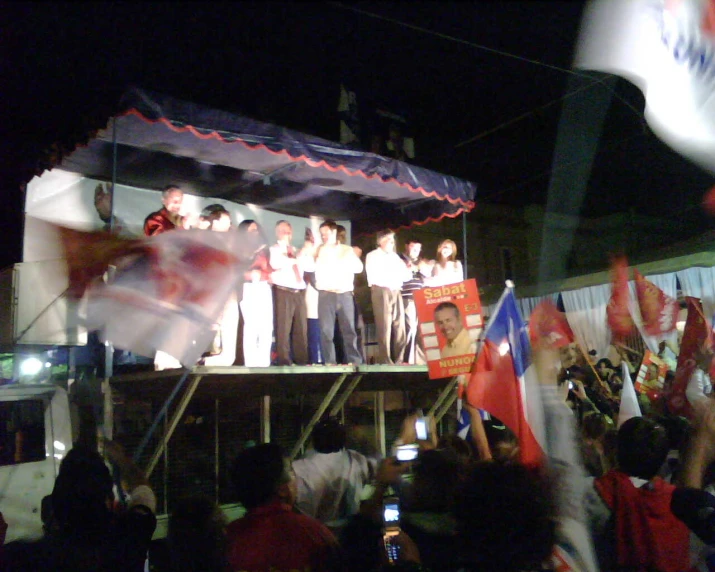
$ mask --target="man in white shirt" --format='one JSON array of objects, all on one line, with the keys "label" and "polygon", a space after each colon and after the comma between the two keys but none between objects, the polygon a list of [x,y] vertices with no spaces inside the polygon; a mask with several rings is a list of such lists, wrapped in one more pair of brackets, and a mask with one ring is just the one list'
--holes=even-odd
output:
[{"label": "man in white shirt", "polygon": [[360,507],[360,500],[363,487],[369,483],[375,471],[374,463],[359,452],[346,448],[346,429],[334,418],[327,418],[315,426],[312,437],[313,447],[306,454],[304,458],[293,462],[293,469],[296,475],[297,493],[296,505],[304,513],[322,522],[335,533],[339,533],[346,523],[349,517],[357,513]]},{"label": "man in white shirt", "polygon": [[377,364],[403,363],[406,344],[405,315],[401,289],[404,282],[412,278],[412,274],[405,263],[395,251],[395,239],[393,231],[385,230],[377,234],[377,248],[366,255],[365,266],[368,284],[371,290],[371,296],[378,346]]},{"label": "man in white shirt", "polygon": [[[312,271],[313,261],[305,249],[298,251],[292,244],[292,226],[284,219],[276,224],[277,243],[270,248],[270,265],[274,270],[271,276],[274,290],[274,305],[276,321],[276,344],[278,365],[308,364],[307,335],[307,319],[305,299],[306,284],[304,280],[304,271]],[[293,360],[291,358],[291,340],[292,344]]]},{"label": "man in white shirt", "polygon": [[360,364],[364,361],[358,349],[355,325],[355,304],[353,296],[354,282],[354,275],[363,271],[363,264],[360,258],[361,250],[357,247],[351,247],[337,242],[337,224],[331,220],[326,220],[319,228],[323,244],[317,249],[315,267],[316,288],[319,294],[318,309],[321,334],[321,348],[325,365],[336,364],[336,356],[334,342],[335,320],[337,318],[344,345],[344,354],[348,363]]}]

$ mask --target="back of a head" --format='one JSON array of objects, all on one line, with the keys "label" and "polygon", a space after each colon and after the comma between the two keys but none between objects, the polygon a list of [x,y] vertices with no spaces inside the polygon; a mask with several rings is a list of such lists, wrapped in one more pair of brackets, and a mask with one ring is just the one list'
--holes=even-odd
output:
[{"label": "back of a head", "polygon": [[461,556],[471,569],[506,572],[539,568],[551,553],[555,539],[555,524],[552,494],[548,482],[535,472],[519,464],[504,464],[489,462],[479,462],[473,466],[458,493],[458,501],[455,506]]},{"label": "back of a head", "polygon": [[653,478],[667,458],[669,447],[668,437],[664,428],[649,418],[643,417],[634,417],[625,422],[618,430],[617,455],[618,466],[621,471],[631,476],[647,479]]},{"label": "back of a head", "polygon": [[445,513],[451,510],[454,504],[456,489],[463,475],[465,462],[460,460],[455,451],[448,449],[436,449],[421,452],[416,461],[413,470],[414,477],[407,496],[406,509],[415,512],[424,512]]},{"label": "back of a head", "polygon": [[102,458],[97,452],[84,447],[74,447],[66,456],[60,466],[51,497],[52,515],[57,525],[61,529],[78,531],[85,530],[99,533],[107,525],[110,514],[108,503],[113,498],[112,481],[109,471]]},{"label": "back of a head", "polygon": [[312,436],[313,447],[317,453],[330,453],[337,452],[345,448],[346,442],[346,432],[344,427],[338,420],[333,417],[328,417],[317,424],[314,428]]},{"label": "back of a head", "polygon": [[278,444],[269,443],[255,446],[242,451],[235,459],[232,470],[232,482],[237,498],[246,509],[252,509],[266,504],[275,498],[280,485],[291,479],[285,462],[282,448]]},{"label": "back of a head", "polygon": [[602,413],[595,411],[589,411],[584,416],[581,425],[581,433],[584,438],[594,440],[601,440],[605,434],[608,428],[608,424],[605,417]]},{"label": "back of a head", "polygon": [[171,561],[172,569],[178,572],[202,572],[219,571],[225,569],[225,531],[227,523],[225,515],[212,499],[205,495],[198,494],[188,497],[179,502],[169,518],[167,538]]}]

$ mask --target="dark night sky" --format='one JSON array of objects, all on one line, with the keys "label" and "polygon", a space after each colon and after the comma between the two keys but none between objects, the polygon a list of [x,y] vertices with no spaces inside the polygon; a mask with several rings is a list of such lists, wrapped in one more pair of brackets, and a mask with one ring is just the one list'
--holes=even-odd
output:
[{"label": "dark night sky", "polygon": [[[0,221],[5,238],[0,267],[19,260],[21,180],[28,180],[39,153],[54,141],[75,142],[84,129],[100,127],[114,110],[125,87],[132,84],[218,108],[241,113],[334,140],[338,137],[337,99],[340,81],[349,81],[362,95],[391,109],[405,109],[413,120],[419,164],[477,182],[479,199],[515,204],[545,203],[561,104],[546,105],[563,96],[569,75],[565,72],[491,53],[468,44],[477,44],[566,69],[570,67],[583,2],[397,3],[361,2],[356,4],[243,2],[231,3],[3,3],[1,63],[3,80],[2,192],[7,206]],[[594,216],[629,209],[682,219],[696,233],[712,225],[698,206],[713,178],[670,151],[644,126],[642,93],[624,80],[618,80],[584,203],[583,215]],[[466,41],[460,43],[349,10],[349,6]],[[524,118],[455,150],[455,145],[525,114]]]}]

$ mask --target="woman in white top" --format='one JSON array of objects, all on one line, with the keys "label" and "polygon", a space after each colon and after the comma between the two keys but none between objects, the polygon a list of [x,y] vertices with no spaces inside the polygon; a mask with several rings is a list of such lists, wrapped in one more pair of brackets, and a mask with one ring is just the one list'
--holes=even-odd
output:
[{"label": "woman in white top", "polygon": [[449,239],[444,239],[437,248],[437,256],[432,269],[432,277],[425,282],[430,286],[438,286],[456,283],[463,281],[464,277],[461,261],[456,260],[457,254],[457,248],[455,242]]}]

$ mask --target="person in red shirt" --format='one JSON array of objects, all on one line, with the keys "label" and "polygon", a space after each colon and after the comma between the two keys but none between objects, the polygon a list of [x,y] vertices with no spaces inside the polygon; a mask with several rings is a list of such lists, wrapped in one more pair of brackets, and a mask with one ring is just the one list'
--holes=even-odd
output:
[{"label": "person in red shirt", "polygon": [[331,532],[319,521],[295,511],[293,507],[297,494],[295,476],[280,446],[276,444],[263,444],[245,450],[239,454],[235,461],[232,472],[232,480],[238,499],[247,510],[246,515],[230,524],[227,530],[228,559],[231,570],[238,572],[286,572],[294,570],[317,572],[342,570],[341,556],[337,541]]},{"label": "person in red shirt", "polygon": [[180,212],[183,201],[183,190],[173,185],[169,185],[162,192],[162,209],[147,216],[144,223],[144,234],[147,236],[153,236],[177,228],[189,228],[189,222],[187,217],[181,217]]}]

